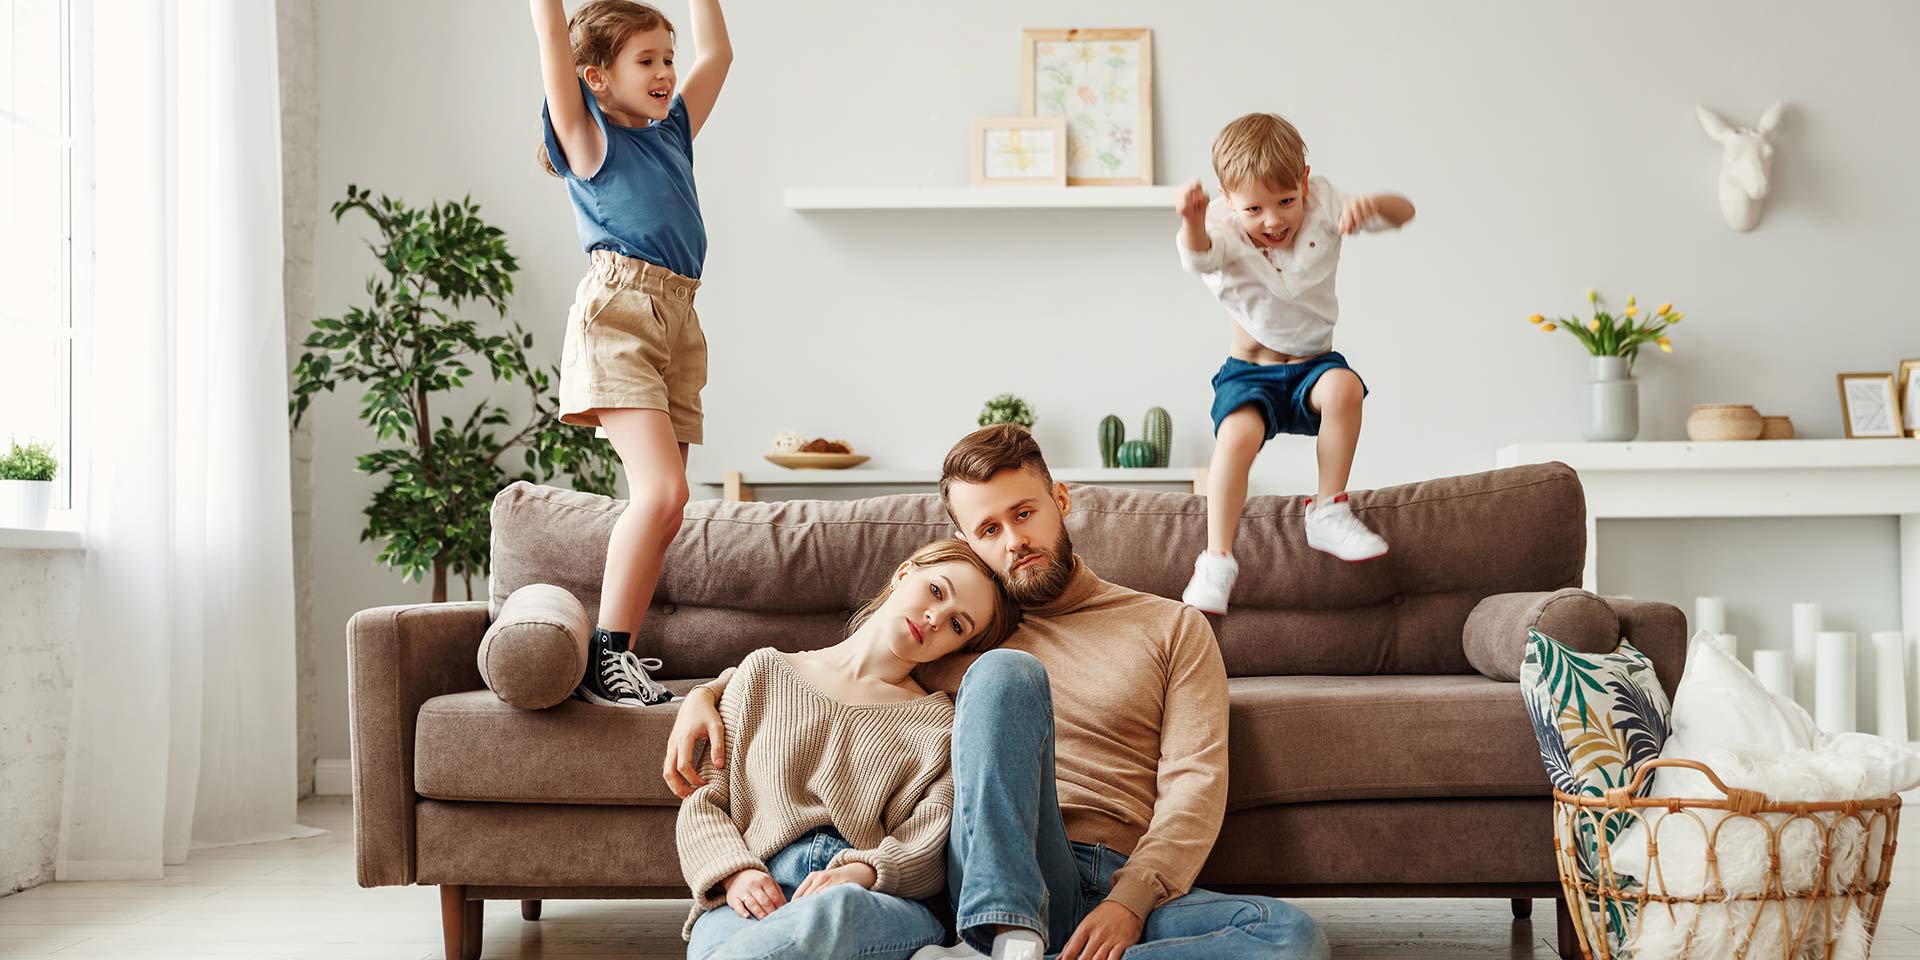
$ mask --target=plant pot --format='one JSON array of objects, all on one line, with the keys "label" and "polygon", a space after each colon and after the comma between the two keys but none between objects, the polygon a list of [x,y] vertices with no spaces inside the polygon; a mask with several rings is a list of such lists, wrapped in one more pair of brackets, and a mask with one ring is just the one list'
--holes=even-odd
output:
[{"label": "plant pot", "polygon": [[1762,415],[1763,426],[1759,440],[1789,440],[1794,438],[1794,428],[1789,417],[1782,415]]},{"label": "plant pot", "polygon": [[1741,404],[1704,404],[1695,406],[1687,421],[1688,437],[1698,442],[1747,441],[1760,439],[1764,428],[1763,419],[1753,406]]},{"label": "plant pot", "polygon": [[1618,442],[1631,441],[1637,436],[1639,424],[1639,401],[1636,382],[1629,375],[1626,358],[1611,356],[1592,357],[1592,380],[1589,385],[1589,405],[1581,437],[1590,442]]},{"label": "plant pot", "polygon": [[31,529],[42,529],[46,527],[52,495],[53,481],[0,480],[0,527],[9,527]]}]

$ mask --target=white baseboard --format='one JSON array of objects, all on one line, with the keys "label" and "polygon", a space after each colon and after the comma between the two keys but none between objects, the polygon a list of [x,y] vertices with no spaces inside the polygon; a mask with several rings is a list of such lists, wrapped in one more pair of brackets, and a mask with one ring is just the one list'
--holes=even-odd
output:
[{"label": "white baseboard", "polygon": [[346,759],[332,759],[322,758],[316,760],[314,766],[314,792],[316,796],[350,796],[352,792],[350,760]]}]

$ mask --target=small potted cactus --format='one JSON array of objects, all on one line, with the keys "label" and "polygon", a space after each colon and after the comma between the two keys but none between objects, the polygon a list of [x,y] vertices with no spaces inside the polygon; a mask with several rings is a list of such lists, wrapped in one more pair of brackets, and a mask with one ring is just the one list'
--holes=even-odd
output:
[{"label": "small potted cactus", "polygon": [[30,443],[24,447],[12,440],[10,451],[0,458],[0,526],[42,530],[46,526],[52,495],[53,481],[59,468],[49,445]]}]

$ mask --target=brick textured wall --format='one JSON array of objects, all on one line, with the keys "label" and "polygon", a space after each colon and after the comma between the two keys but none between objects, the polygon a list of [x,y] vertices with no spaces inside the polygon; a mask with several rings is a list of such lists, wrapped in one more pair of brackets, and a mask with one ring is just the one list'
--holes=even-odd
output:
[{"label": "brick textured wall", "polygon": [[80,552],[0,549],[0,896],[51,880],[61,812],[65,744],[71,716],[74,657],[83,556]]}]

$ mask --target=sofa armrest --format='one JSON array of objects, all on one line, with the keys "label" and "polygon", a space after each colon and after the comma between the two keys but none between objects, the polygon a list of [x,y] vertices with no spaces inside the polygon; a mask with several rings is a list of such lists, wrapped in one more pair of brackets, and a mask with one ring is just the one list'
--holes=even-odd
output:
[{"label": "sofa armrest", "polygon": [[1470,613],[1463,630],[1463,648],[1470,663],[1487,678],[1504,681],[1517,681],[1531,628],[1583,653],[1611,653],[1622,634],[1620,619],[1609,602],[1578,588],[1566,588],[1556,591],[1497,594],[1481,600]]},{"label": "sofa armrest", "polygon": [[475,657],[488,623],[488,603],[474,602],[390,606],[360,611],[347,625],[350,734],[358,880],[362,887],[413,883],[415,877],[414,748],[417,715],[422,704],[435,696],[483,688]]},{"label": "sofa armrest", "polygon": [[1687,656],[1688,630],[1686,614],[1678,607],[1663,602],[1607,599],[1619,619],[1621,637],[1628,640],[1652,661],[1659,681],[1670,702],[1674,699]]}]

